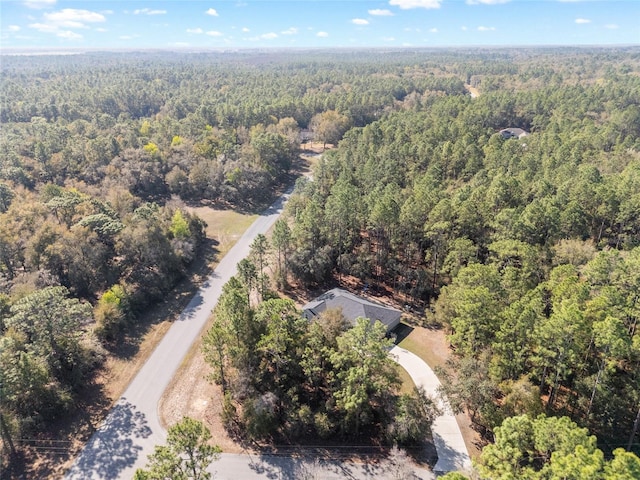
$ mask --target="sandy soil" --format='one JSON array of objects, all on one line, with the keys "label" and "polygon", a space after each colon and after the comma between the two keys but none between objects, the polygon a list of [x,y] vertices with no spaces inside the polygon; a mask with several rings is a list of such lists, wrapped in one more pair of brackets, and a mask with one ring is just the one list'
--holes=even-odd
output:
[{"label": "sandy soil", "polygon": [[200,348],[201,343],[197,342],[185,360],[163,396],[158,407],[162,424],[166,428],[180,421],[185,415],[201,421],[207,425],[212,434],[213,442],[219,446],[226,453],[240,453],[244,451],[243,446],[230,437],[220,421],[220,415],[222,411],[222,395],[220,387],[209,382],[207,378],[210,372],[210,367],[206,363]]},{"label": "sandy soil", "polygon": [[465,84],[465,87],[470,94],[472,98],[477,98],[480,94],[479,90],[475,87],[470,86]]}]

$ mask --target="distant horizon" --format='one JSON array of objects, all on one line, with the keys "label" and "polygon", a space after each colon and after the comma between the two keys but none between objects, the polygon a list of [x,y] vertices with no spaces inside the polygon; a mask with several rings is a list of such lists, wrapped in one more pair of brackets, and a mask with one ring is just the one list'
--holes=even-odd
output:
[{"label": "distant horizon", "polygon": [[155,0],[133,1],[75,0],[0,0],[0,50],[70,50],[112,51],[131,50],[247,50],[259,49],[456,48],[496,48],[606,46],[632,46],[640,44],[640,1],[634,0],[357,0],[345,1],[323,0]]},{"label": "distant horizon", "polygon": [[16,47],[0,49],[0,56],[77,55],[88,53],[171,53],[234,53],[249,52],[259,53],[302,52],[308,51],[317,52],[384,51],[410,52],[417,51],[436,51],[493,50],[515,50],[522,49],[539,50],[562,49],[604,49],[608,50],[623,49],[640,49],[640,44],[559,44],[551,45],[457,45],[402,47],[385,46],[343,47],[253,47],[187,47],[143,48],[127,47],[120,48],[58,47],[40,48]]}]

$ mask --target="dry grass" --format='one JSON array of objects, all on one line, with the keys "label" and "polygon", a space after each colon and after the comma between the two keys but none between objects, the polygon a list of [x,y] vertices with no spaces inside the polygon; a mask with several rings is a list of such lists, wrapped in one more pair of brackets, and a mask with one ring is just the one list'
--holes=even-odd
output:
[{"label": "dry grass", "polygon": [[449,357],[450,353],[449,346],[445,334],[441,329],[427,328],[414,326],[410,334],[399,343],[399,346],[408,350],[420,357],[423,360],[432,368],[443,365]]},{"label": "dry grass", "polygon": [[201,421],[208,427],[211,432],[214,443],[227,453],[240,453],[245,450],[242,445],[229,436],[220,419],[220,415],[222,411],[223,399],[221,388],[217,385],[212,384],[207,378],[210,373],[210,368],[204,359],[201,348],[201,339],[194,344],[160,400],[158,408],[162,425],[166,428],[180,421],[185,415]]},{"label": "dry grass", "polygon": [[218,251],[217,259],[221,259],[256,219],[259,215],[251,215],[239,213],[231,210],[219,210],[204,206],[197,207],[189,207],[189,211],[195,213],[203,220],[207,223],[206,232],[207,238],[217,242],[216,247]]}]

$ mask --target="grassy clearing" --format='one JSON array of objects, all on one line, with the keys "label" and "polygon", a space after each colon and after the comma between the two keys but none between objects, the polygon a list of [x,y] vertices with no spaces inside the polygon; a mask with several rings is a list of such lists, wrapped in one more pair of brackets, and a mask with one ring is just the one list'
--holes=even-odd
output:
[{"label": "grassy clearing", "polygon": [[448,343],[445,335],[443,331],[438,329],[431,329],[420,327],[413,327],[412,332],[397,345],[417,355],[432,368],[442,365],[445,363],[450,353],[448,349]]},{"label": "grassy clearing", "polygon": [[224,256],[247,229],[258,217],[258,215],[243,214],[230,210],[219,210],[204,206],[190,208],[189,210],[195,213],[207,223],[206,232],[207,238],[216,241],[218,253],[215,258],[218,260]]}]

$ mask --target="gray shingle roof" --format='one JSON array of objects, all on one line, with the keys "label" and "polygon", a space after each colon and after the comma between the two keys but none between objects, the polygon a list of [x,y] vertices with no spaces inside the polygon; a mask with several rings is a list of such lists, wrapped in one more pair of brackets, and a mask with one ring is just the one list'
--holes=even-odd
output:
[{"label": "gray shingle roof", "polygon": [[368,318],[373,321],[378,320],[386,326],[388,331],[395,327],[399,322],[402,311],[388,307],[382,305],[368,300],[341,289],[336,288],[326,292],[312,301],[303,306],[303,315],[309,320],[318,316],[327,309],[336,309],[340,308],[344,317],[353,325],[358,317]]}]

